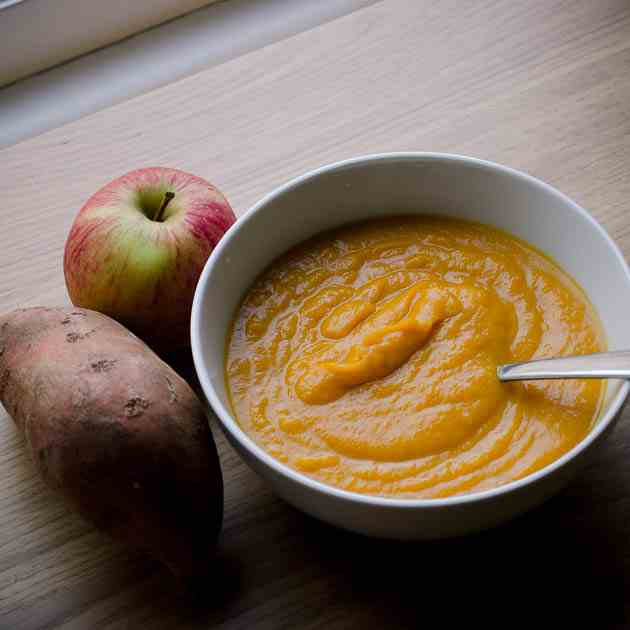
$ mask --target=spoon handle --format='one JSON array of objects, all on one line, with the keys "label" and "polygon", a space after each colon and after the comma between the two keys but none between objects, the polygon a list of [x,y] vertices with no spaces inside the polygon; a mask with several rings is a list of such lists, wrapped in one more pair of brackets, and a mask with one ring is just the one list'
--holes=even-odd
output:
[{"label": "spoon handle", "polygon": [[630,350],[615,351],[578,356],[562,357],[502,365],[497,367],[497,374],[500,381],[576,378],[630,378]]}]

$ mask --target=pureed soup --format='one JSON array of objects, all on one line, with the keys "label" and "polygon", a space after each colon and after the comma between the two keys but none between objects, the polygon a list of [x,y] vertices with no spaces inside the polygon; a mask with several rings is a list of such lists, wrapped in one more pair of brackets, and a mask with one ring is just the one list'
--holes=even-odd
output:
[{"label": "pureed soup", "polygon": [[275,261],[252,286],[238,310],[227,346],[226,379],[233,410],[239,424],[260,446],[282,462],[321,481],[349,491],[403,498],[435,498],[491,488],[528,475],[560,457],[587,434],[597,414],[604,387],[600,381],[575,380],[499,383],[495,370],[499,364],[538,358],[603,351],[605,344],[595,309],[571,277],[548,258],[524,242],[488,226],[446,219],[400,217],[351,225],[309,240]]}]

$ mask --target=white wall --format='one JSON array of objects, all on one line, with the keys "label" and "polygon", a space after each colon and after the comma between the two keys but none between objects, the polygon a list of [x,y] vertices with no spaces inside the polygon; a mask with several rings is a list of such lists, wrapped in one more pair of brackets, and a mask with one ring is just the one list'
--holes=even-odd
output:
[{"label": "white wall", "polygon": [[[205,68],[212,66],[374,3],[378,0],[226,0],[192,13],[4,88],[0,89],[0,147],[9,145]],[[56,4],[62,0],[25,0],[24,4],[31,2]]]}]

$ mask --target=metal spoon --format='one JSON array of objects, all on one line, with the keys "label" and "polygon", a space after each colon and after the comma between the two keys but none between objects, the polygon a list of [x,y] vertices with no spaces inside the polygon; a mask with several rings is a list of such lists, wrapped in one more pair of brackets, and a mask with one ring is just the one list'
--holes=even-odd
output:
[{"label": "metal spoon", "polygon": [[630,378],[630,350],[615,351],[578,356],[562,357],[502,365],[497,367],[497,374],[500,381],[553,379],[578,378],[615,378],[626,379]]}]

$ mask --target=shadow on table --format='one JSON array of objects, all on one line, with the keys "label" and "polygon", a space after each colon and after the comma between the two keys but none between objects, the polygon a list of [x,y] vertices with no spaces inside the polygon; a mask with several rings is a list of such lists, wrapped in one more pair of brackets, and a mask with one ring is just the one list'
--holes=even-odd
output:
[{"label": "shadow on table", "polygon": [[469,627],[570,627],[610,628],[626,627],[625,601],[629,579],[627,522],[617,520],[618,510],[597,510],[582,517],[589,504],[588,489],[576,487],[533,512],[502,527],[470,537],[436,542],[396,542],[370,539],[338,530],[301,514],[281,503],[284,535],[269,539],[267,549],[244,555],[235,549],[228,581],[230,585],[219,598],[208,599],[209,607],[188,611],[186,627],[315,628],[418,628],[439,625]]},{"label": "shadow on table", "polygon": [[574,488],[573,492],[559,497],[535,511],[499,528],[470,537],[427,543],[402,543],[370,540],[336,531],[311,520],[305,523],[305,536],[315,551],[313,558],[339,577],[337,583],[343,591],[338,595],[345,600],[360,599],[368,609],[372,627],[396,626],[419,627],[428,619],[467,624],[531,624],[538,628],[553,623],[565,628],[570,622],[582,628],[589,621],[598,629],[623,623],[629,569],[627,564],[628,534],[623,523],[615,522],[614,510],[590,514],[587,519],[580,517],[589,498]]}]

